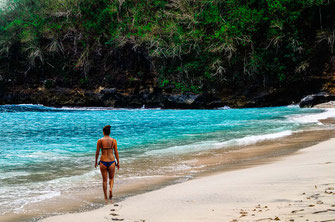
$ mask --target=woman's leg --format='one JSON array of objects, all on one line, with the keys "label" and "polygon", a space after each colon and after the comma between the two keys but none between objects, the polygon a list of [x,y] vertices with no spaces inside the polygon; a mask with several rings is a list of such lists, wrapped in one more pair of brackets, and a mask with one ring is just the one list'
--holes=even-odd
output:
[{"label": "woman's leg", "polygon": [[115,166],[115,163],[113,163],[108,169],[109,178],[110,190],[109,194],[109,198],[112,199],[112,191],[114,183]]},{"label": "woman's leg", "polygon": [[106,201],[107,199],[107,167],[105,166],[101,163],[100,164],[100,169],[103,180],[103,187],[104,197]]}]

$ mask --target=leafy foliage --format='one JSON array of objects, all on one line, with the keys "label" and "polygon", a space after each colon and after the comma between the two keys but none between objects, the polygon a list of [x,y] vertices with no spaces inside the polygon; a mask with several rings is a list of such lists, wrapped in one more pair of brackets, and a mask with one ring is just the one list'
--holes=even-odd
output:
[{"label": "leafy foliage", "polygon": [[122,48],[130,44],[134,50],[139,49],[148,53],[151,62],[160,78],[162,87],[173,83],[177,90],[198,92],[203,88],[215,86],[240,86],[246,83],[259,83],[265,86],[282,85],[308,74],[307,71],[319,45],[325,43],[328,48],[327,53],[334,54],[334,1],[314,0],[251,0],[247,1],[237,0],[148,0],[144,1],[106,0],[9,0],[0,13],[0,63],[12,58],[9,54],[20,52],[25,63],[25,69],[39,69],[46,66],[56,66],[54,58],[66,54],[68,59],[61,65],[85,75],[79,78],[88,81],[90,70],[94,69],[93,56],[108,48]]}]

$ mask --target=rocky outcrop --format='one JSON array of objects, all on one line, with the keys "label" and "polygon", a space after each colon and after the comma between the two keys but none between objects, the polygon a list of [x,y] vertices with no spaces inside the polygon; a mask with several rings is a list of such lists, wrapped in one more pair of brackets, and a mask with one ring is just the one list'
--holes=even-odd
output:
[{"label": "rocky outcrop", "polygon": [[46,89],[42,88],[34,90],[31,89],[15,90],[0,97],[0,104],[42,104],[48,106],[53,106],[57,107],[64,106],[86,106],[90,107],[95,106],[121,108],[139,108],[146,107],[144,108],[185,109],[216,108],[225,106],[221,99],[210,94],[166,94],[159,91],[159,89],[155,90],[144,90],[138,93],[132,94],[121,92],[114,88],[110,88],[98,90],[94,90],[72,89],[64,88]]},{"label": "rocky outcrop", "polygon": [[[283,89],[269,89],[261,91],[251,90],[238,93],[226,92],[220,96],[215,94],[207,93],[196,94],[188,93],[182,94],[168,93],[160,88],[153,86],[154,87],[143,88],[135,90],[128,90],[126,91],[114,88],[105,88],[101,87],[94,90],[75,88],[74,89],[57,87],[55,88],[49,88],[42,87],[35,89],[27,89],[14,87],[5,91],[0,90],[0,104],[40,104],[57,107],[65,106],[84,107],[102,107],[125,108],[152,108],[175,109],[206,109],[221,108],[227,106],[235,108],[275,106],[280,106],[292,104],[297,104],[300,100],[302,92],[294,93],[293,90]],[[335,100],[335,96],[330,94],[322,93],[318,93],[306,97],[300,101],[300,107],[312,107],[318,104]]]},{"label": "rocky outcrop", "polygon": [[309,95],[305,97],[300,101],[299,106],[302,108],[307,108],[314,107],[314,106],[322,103],[326,103],[330,101],[335,100],[335,95],[332,95],[322,92],[320,93]]},{"label": "rocky outcrop", "polygon": [[195,109],[200,108],[215,108],[222,107],[225,105],[222,101],[222,100],[210,94],[196,94],[198,95],[191,94],[187,94],[183,95],[177,94],[175,95],[164,95],[163,98],[164,103],[164,108],[179,108],[184,109],[191,108]]}]

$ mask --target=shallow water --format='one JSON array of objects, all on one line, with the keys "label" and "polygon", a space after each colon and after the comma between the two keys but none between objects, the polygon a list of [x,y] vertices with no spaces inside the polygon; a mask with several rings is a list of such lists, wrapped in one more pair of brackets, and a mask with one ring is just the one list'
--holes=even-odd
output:
[{"label": "shallow water", "polygon": [[[24,211],[27,205],[59,196],[74,189],[88,189],[100,186],[100,175],[99,170],[94,168],[94,157],[96,146],[96,142],[102,135],[102,127],[108,124],[112,126],[111,136],[117,139],[122,169],[118,173],[118,183],[125,184],[138,178],[181,175],[187,169],[198,171],[192,164],[192,159],[182,163],[177,161],[179,156],[191,153],[195,154],[200,151],[251,144],[262,141],[288,136],[295,132],[324,126],[317,120],[335,116],[335,111],[331,109],[324,110],[318,109],[301,109],[295,106],[284,107],[218,110],[175,110],[121,109],[107,110],[99,108],[82,109],[68,108],[55,108],[33,105],[5,105],[0,107],[0,215],[10,212],[20,213]],[[180,164],[174,165],[174,160]]]}]

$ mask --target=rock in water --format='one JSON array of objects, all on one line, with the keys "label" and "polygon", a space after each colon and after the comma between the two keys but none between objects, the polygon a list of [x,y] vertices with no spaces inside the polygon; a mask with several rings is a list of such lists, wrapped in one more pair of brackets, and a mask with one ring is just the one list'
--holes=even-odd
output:
[{"label": "rock in water", "polygon": [[299,104],[300,108],[309,108],[315,106],[315,105],[328,102],[332,100],[335,100],[335,96],[334,95],[330,95],[326,93],[322,92],[323,93],[314,94],[307,96],[302,99]]}]

